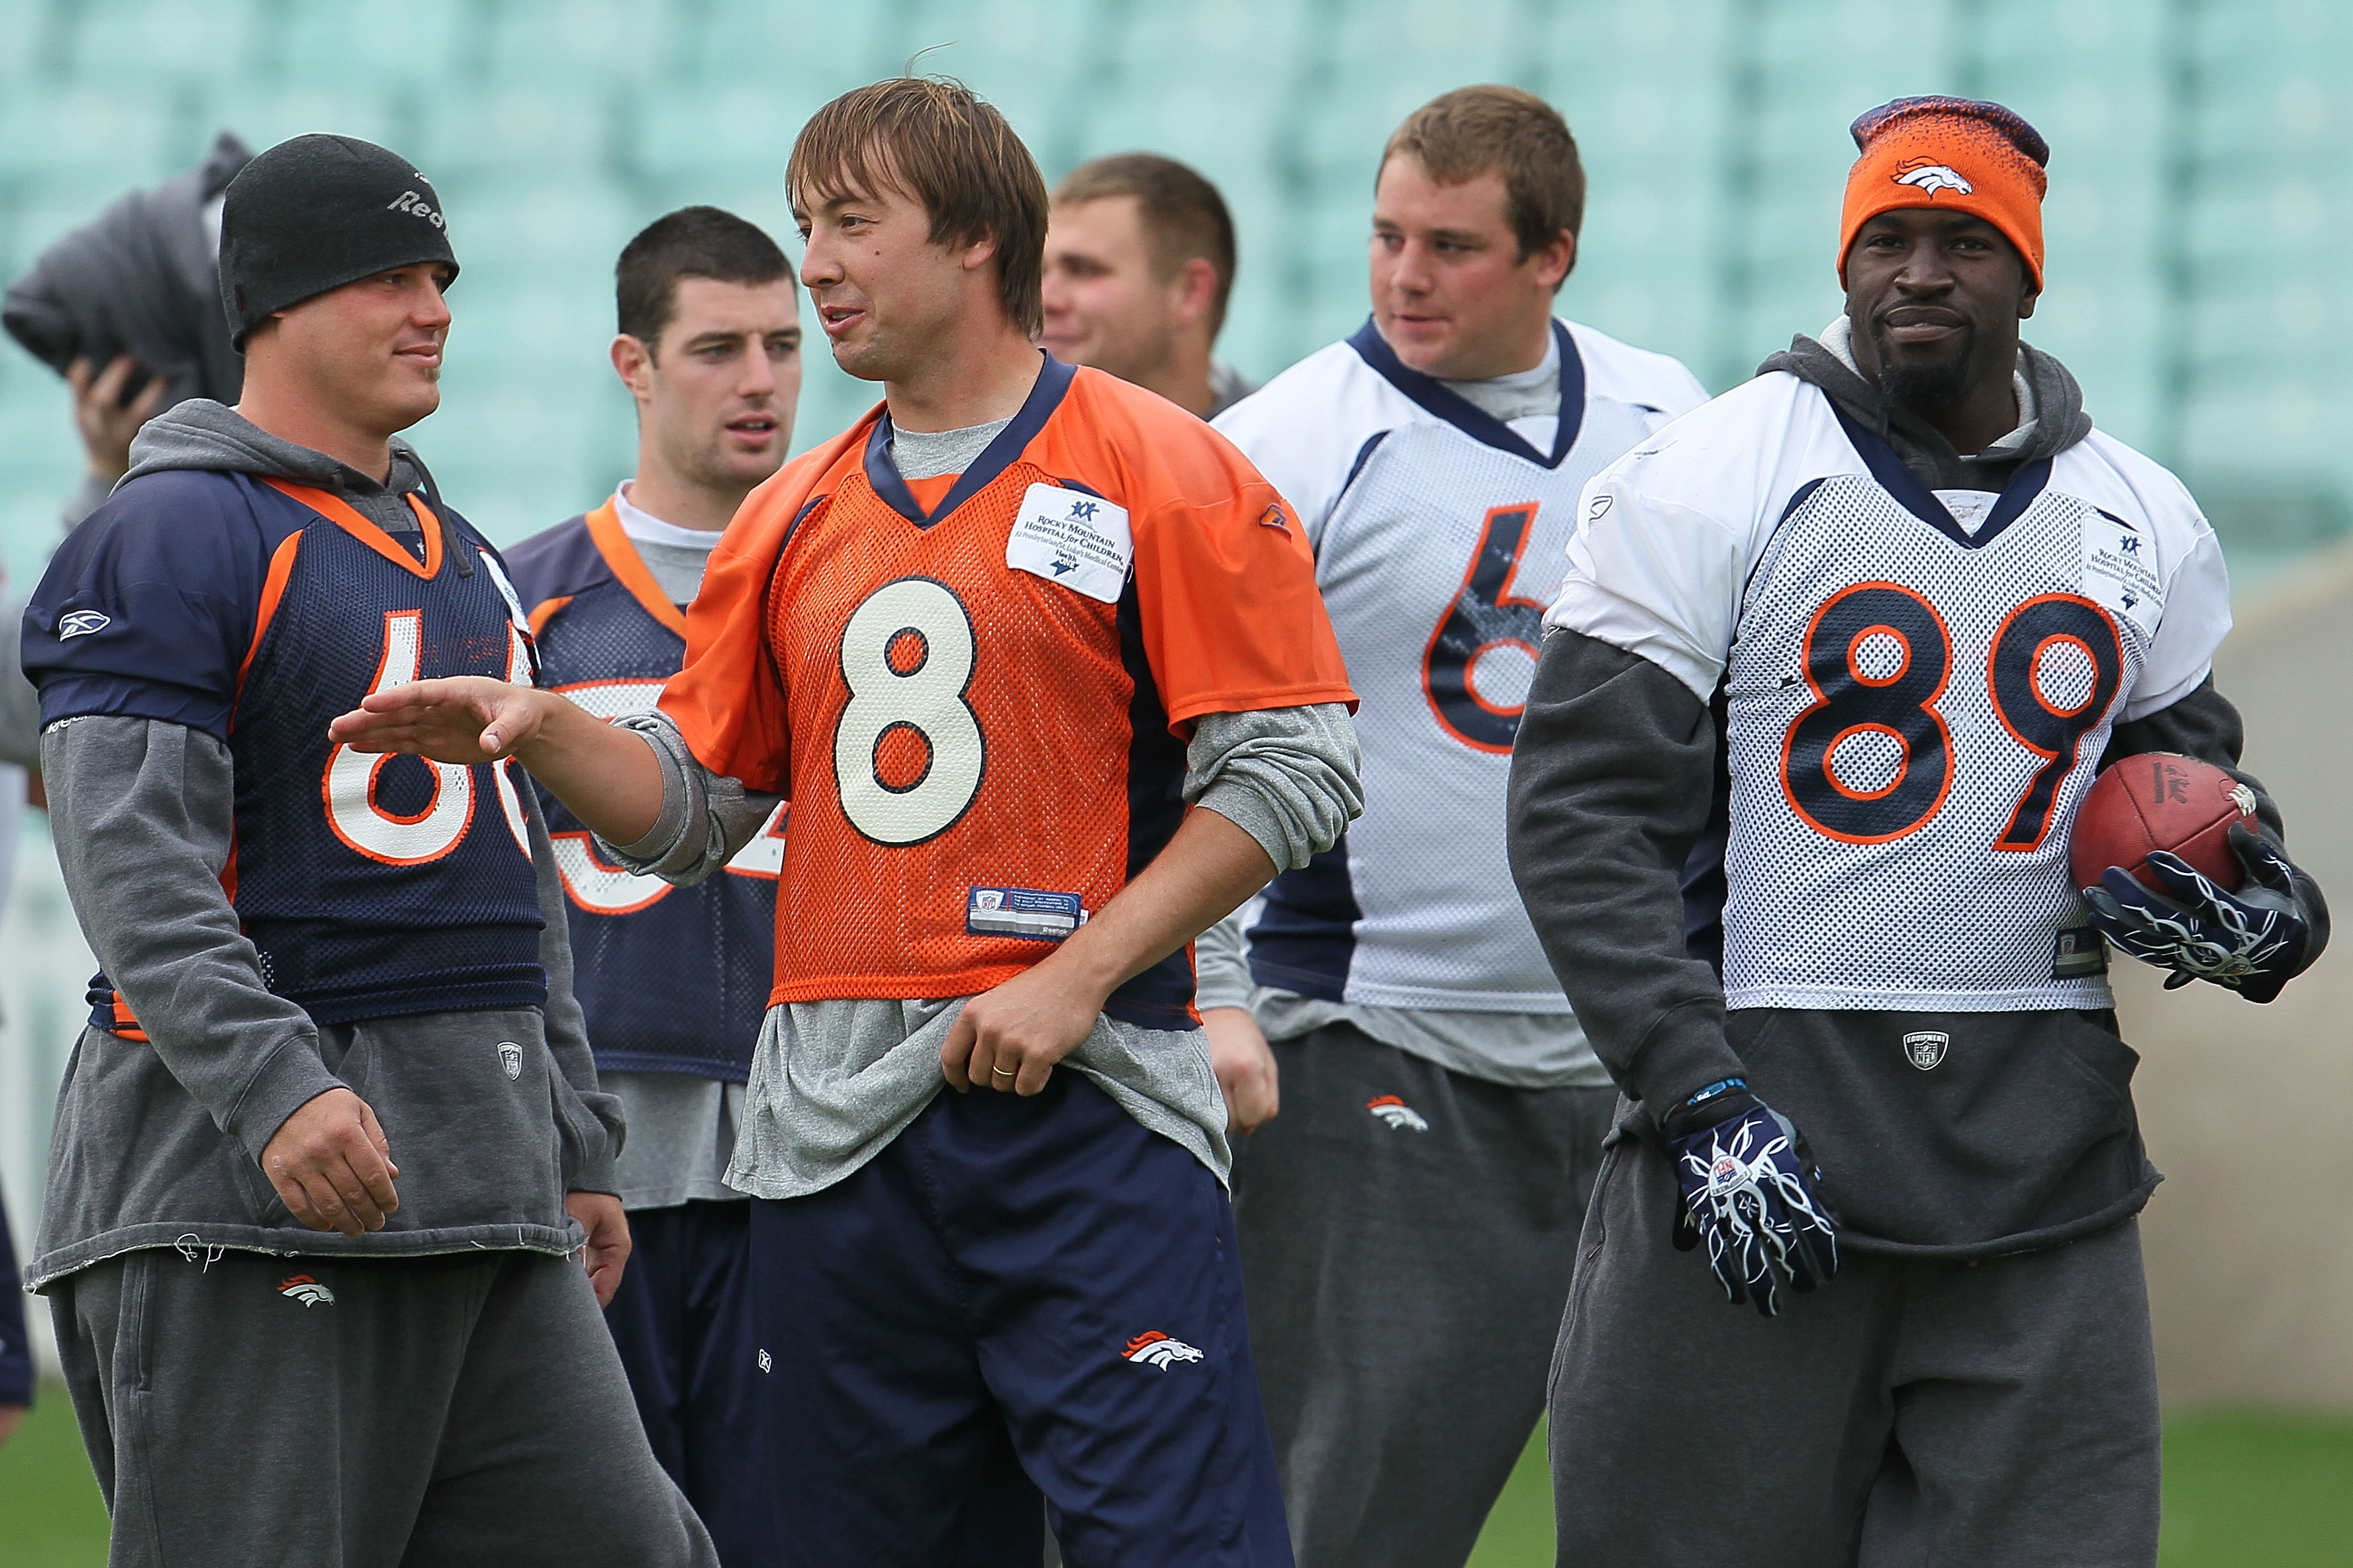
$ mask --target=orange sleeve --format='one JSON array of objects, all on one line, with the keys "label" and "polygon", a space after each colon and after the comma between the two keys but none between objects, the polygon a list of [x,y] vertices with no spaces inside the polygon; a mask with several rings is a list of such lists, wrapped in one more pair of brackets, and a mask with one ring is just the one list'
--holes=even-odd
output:
[{"label": "orange sleeve", "polygon": [[1172,727],[1184,734],[1195,716],[1345,701],[1353,711],[1357,702],[1314,578],[1314,559],[1290,505],[1237,452],[1204,426],[1194,427],[1222,449],[1213,455],[1229,476],[1221,500],[1176,498],[1133,520],[1135,578],[1145,649]]},{"label": "orange sleeve", "polygon": [[862,445],[870,419],[787,465],[748,496],[712,553],[702,587],[688,612],[683,668],[663,688],[659,708],[677,724],[691,753],[713,773],[738,779],[749,791],[789,795],[789,731],[786,692],[769,645],[765,613],[768,590],[793,525],[842,454]]}]

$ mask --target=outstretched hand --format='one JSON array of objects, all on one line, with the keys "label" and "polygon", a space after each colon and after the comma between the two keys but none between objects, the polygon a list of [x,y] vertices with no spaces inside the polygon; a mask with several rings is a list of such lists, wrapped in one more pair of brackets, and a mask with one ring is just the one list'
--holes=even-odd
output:
[{"label": "outstretched hand", "polygon": [[473,764],[503,759],[538,736],[546,720],[547,693],[487,677],[469,676],[419,681],[368,694],[359,708],[337,717],[329,726],[330,739],[359,752],[414,754],[445,763]]}]

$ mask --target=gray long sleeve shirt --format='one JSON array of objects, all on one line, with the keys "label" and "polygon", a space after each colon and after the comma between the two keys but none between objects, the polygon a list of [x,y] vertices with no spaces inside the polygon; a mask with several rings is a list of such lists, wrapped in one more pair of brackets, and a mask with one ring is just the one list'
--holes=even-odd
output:
[{"label": "gray long sleeve shirt", "polygon": [[[86,1029],[61,1089],[43,1220],[26,1279],[35,1289],[76,1268],[138,1247],[178,1246],[277,1252],[405,1256],[502,1247],[566,1254],[583,1240],[562,1204],[566,1190],[614,1191],[613,1157],[622,1136],[618,1103],[600,1091],[573,991],[568,936],[545,824],[525,791],[543,928],[540,950],[550,984],[546,1009],[427,1015],[319,1028],[301,1007],[269,991],[221,882],[233,822],[229,750],[206,733],[151,720],[95,715],[49,725],[41,752],[62,870],[79,920],[111,983],[134,1011],[146,1042]],[[372,1107],[393,1145],[402,1205],[384,1230],[354,1238],[309,1229],[289,1216],[260,1173],[259,1156],[286,1118],[322,1091],[351,1087]],[[517,1047],[511,1078],[501,1045]]]},{"label": "gray long sleeve shirt", "polygon": [[[850,1175],[891,1142],[944,1086],[937,1052],[964,997],[888,1000],[848,999],[783,1005],[771,1008],[752,1063],[730,1184],[757,1197],[784,1198],[818,1192]],[[1189,746],[1185,799],[1231,819],[1261,844],[1279,870],[1299,866],[1333,843],[1363,806],[1353,725],[1343,705],[1333,704],[1249,713],[1202,715]],[[1063,1063],[1101,1087],[1143,1124],[1187,1148],[1224,1181],[1231,1166],[1223,1098],[1198,1030],[1155,1030],[1100,1015],[1091,1036]],[[635,844],[603,847],[628,868],[691,885],[723,864],[767,818],[776,801],[701,767],[669,719],[656,712],[617,721],[642,735],[654,751],[664,778],[664,804],[653,829]]]}]

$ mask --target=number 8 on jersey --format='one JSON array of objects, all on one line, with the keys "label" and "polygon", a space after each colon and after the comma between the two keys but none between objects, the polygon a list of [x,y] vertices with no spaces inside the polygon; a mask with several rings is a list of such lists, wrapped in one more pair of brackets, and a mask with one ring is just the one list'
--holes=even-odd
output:
[{"label": "number 8 on jersey", "polygon": [[845,816],[861,836],[892,847],[920,844],[950,828],[965,814],[978,792],[986,762],[986,741],[967,697],[976,661],[976,638],[969,615],[958,595],[934,579],[912,575],[883,584],[861,602],[845,625],[840,642],[840,670],[850,695],[836,724],[833,752],[839,795]]}]

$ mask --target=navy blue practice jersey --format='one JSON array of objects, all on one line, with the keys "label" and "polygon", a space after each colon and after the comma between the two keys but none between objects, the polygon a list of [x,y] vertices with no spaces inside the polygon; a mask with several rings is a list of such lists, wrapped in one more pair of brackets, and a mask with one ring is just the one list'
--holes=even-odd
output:
[{"label": "navy blue practice jersey", "polygon": [[[576,966],[575,983],[600,1070],[681,1072],[741,1081],[745,1078],[771,988],[776,880],[783,859],[783,807],[716,878],[684,889],[614,866],[597,853],[591,834],[551,794],[541,792],[567,900]],[[681,668],[684,652],[685,615],[665,597],[607,503],[516,545],[510,558],[538,646],[541,682],[605,720],[653,709],[664,682]]]},{"label": "navy blue practice jersey", "polygon": [[[25,667],[41,690],[43,725],[81,716],[143,717],[205,731],[229,746],[234,775],[234,841],[220,877],[270,987],[325,1024],[397,1015],[544,1005],[540,915],[525,812],[512,764],[457,765],[359,752],[328,741],[328,723],[369,693],[420,679],[476,675],[529,683],[532,658],[520,605],[494,552],[458,515],[411,495],[422,528],[420,554],[326,491],[244,474],[173,470],[132,480],[79,526],[57,554],[26,613]],[[137,1022],[100,975],[92,986],[93,1024],[137,1038]]]}]

